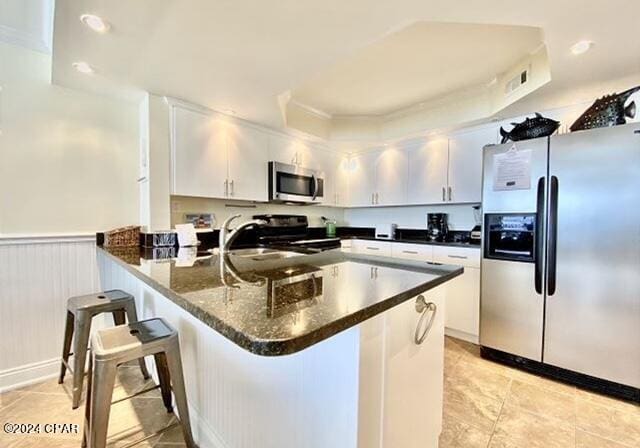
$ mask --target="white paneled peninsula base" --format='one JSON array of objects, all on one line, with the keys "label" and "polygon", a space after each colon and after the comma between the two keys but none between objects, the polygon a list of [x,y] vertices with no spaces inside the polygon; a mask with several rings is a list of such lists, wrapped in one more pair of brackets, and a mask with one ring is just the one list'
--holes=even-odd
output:
[{"label": "white paneled peninsula base", "polygon": [[247,261],[231,257],[233,276],[226,275],[215,252],[192,260],[192,265],[172,259],[146,261],[137,248],[128,253],[97,249],[102,289],[123,289],[135,295],[141,318],[164,317],[179,331],[188,398],[196,440],[201,448],[328,448],[417,448],[436,447],[442,424],[444,321],[443,283],[463,273],[460,268],[344,253],[338,250],[274,261]]}]

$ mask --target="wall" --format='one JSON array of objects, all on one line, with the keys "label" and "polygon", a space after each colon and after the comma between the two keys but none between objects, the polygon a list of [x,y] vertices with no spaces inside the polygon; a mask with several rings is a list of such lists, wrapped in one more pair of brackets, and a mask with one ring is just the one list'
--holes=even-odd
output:
[{"label": "wall", "polygon": [[235,214],[242,214],[242,220],[250,220],[252,215],[261,214],[301,214],[309,216],[309,226],[323,226],[321,216],[336,220],[339,226],[345,224],[344,212],[341,208],[317,206],[303,206],[257,203],[244,202],[179,196],[173,196],[171,202],[171,226],[184,222],[184,213],[214,213],[216,221],[215,226],[219,228],[220,224],[228,217]]},{"label": "wall", "polygon": [[432,205],[430,206],[411,206],[345,209],[344,214],[344,220],[347,225],[358,227],[370,227],[379,224],[385,224],[394,223],[403,228],[416,228],[427,229],[426,221],[427,213],[448,213],[449,227],[452,230],[463,230],[470,231],[475,224],[473,210],[471,205]]},{"label": "wall", "polygon": [[167,101],[162,97],[148,93],[141,103],[139,111],[140,127],[140,223],[146,231],[170,229],[171,153],[170,107]]},{"label": "wall", "polygon": [[138,128],[137,105],[60,87],[50,84],[51,55],[0,42],[0,83],[2,90],[0,97],[0,158],[0,234],[87,233],[138,222],[138,188],[136,184],[138,160]]},{"label": "wall", "polygon": [[59,370],[59,362],[65,325],[67,298],[98,290],[99,283],[96,259],[95,241],[89,237],[0,239],[0,391],[56,374]]},{"label": "wall", "polygon": [[50,84],[51,58],[50,54],[0,42],[0,196],[0,391],[55,375],[58,370],[68,297],[99,291],[100,283],[97,272],[94,237],[80,235],[138,222],[138,118],[137,105],[60,87]]}]

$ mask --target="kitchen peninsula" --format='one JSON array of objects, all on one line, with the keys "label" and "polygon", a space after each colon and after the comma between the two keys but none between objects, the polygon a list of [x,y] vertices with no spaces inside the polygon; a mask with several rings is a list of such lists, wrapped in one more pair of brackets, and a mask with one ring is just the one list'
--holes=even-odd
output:
[{"label": "kitchen peninsula", "polygon": [[464,268],[348,253],[337,249],[316,253],[255,249],[235,250],[221,257],[217,249],[162,259],[147,259],[139,249],[99,248],[98,255],[101,279],[106,289],[124,289],[135,295],[143,318],[162,317],[178,328],[193,426],[200,446],[273,447],[436,447],[442,423],[442,396],[445,305],[442,284],[462,274]]}]

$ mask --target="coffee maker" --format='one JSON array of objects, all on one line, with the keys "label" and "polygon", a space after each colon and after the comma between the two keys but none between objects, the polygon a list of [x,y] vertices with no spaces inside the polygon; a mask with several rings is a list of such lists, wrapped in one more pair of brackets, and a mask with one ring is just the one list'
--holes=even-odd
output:
[{"label": "coffee maker", "polygon": [[434,241],[441,242],[446,240],[448,233],[448,215],[445,213],[427,213],[427,237],[429,241]]}]

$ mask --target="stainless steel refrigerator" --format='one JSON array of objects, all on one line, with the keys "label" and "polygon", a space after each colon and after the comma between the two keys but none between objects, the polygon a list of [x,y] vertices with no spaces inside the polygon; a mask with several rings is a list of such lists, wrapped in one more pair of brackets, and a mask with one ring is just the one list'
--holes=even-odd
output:
[{"label": "stainless steel refrigerator", "polygon": [[484,153],[483,197],[483,249],[481,287],[481,316],[480,339],[481,346],[526,364],[528,360],[569,376],[575,372],[587,379],[601,379],[622,385],[635,394],[640,386],[640,122],[616,127],[599,129],[486,147]]}]

